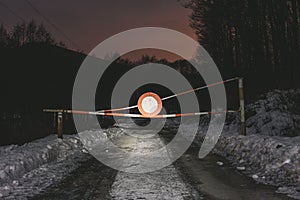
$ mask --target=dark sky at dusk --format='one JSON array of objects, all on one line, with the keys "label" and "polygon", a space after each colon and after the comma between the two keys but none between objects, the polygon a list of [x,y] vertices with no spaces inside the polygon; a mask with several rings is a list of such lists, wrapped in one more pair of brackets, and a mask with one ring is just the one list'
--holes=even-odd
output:
[{"label": "dark sky at dusk", "polygon": [[[184,33],[196,39],[194,32],[189,26],[189,15],[191,11],[185,8],[176,0],[98,0],[35,0],[29,0],[36,8],[60,29],[86,53],[93,49],[99,43],[109,37],[122,31],[134,28],[150,26],[163,27],[173,29]],[[33,19],[38,22],[43,22],[55,37],[57,40],[62,41],[71,49],[78,49],[73,45],[64,37],[50,25],[39,15],[31,8],[25,0],[0,0],[18,15],[27,21]],[[4,23],[9,28],[15,24],[22,21],[15,16],[6,8],[0,4],[0,23]]]}]

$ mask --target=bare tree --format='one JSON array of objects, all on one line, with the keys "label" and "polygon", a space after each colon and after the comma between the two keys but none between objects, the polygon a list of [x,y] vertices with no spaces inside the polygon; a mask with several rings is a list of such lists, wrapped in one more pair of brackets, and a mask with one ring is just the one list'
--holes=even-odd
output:
[{"label": "bare tree", "polygon": [[294,85],[300,82],[295,74],[300,72],[299,48],[300,38],[300,10],[299,8],[300,0],[284,0],[280,1],[272,0],[268,1],[258,0],[190,0],[185,6],[192,9],[192,13],[190,17],[190,24],[198,36],[199,41],[209,52],[219,67],[225,71],[236,71],[241,74],[251,74],[259,78],[267,75],[274,80],[274,84],[280,85],[279,79],[288,79],[289,84]]}]

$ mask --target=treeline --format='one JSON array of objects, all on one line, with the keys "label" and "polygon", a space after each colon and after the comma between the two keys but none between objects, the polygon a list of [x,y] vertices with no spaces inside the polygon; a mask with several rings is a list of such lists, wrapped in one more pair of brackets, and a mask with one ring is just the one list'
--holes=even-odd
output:
[{"label": "treeline", "polygon": [[21,47],[26,44],[31,43],[42,43],[51,45],[64,46],[62,47],[66,46],[61,42],[56,42],[51,34],[46,28],[43,24],[38,24],[34,21],[30,21],[29,23],[25,23],[25,22],[18,24],[14,25],[11,30],[6,29],[2,23],[0,26],[0,47],[12,48]]},{"label": "treeline", "polygon": [[165,58],[157,58],[157,57],[152,55],[152,56],[145,54],[144,54],[137,60],[132,60],[127,58],[119,57],[116,62],[121,65],[124,66],[131,68],[141,65],[151,63],[156,63],[165,65],[171,67],[179,72],[184,75],[194,75],[198,72],[197,71],[188,61],[183,59],[179,59],[174,61],[170,61]]},{"label": "treeline", "polygon": [[[0,108],[0,125],[1,129],[0,140],[0,145],[17,144],[22,144],[38,138],[44,137],[56,131],[53,126],[53,115],[41,111],[45,108],[71,108],[73,83],[79,68],[86,55],[64,48],[63,43],[58,43],[43,24],[38,24],[33,21],[26,23],[20,23],[8,28],[0,24],[0,53],[1,57],[0,80],[1,101]],[[72,120],[69,116],[65,116],[64,129],[65,133],[73,132],[72,125]]]},{"label": "treeline", "polygon": [[195,30],[201,45],[203,45],[213,58],[222,71],[226,74],[234,74],[245,76],[251,84],[269,87],[300,87],[300,81],[298,77],[300,73],[300,53],[299,49],[300,41],[300,0],[202,0],[190,0],[186,7],[191,8],[192,12],[190,19],[191,27]]}]

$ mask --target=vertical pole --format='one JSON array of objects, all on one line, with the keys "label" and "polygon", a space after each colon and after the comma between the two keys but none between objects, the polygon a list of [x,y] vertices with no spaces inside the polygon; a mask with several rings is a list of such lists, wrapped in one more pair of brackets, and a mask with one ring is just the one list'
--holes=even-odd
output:
[{"label": "vertical pole", "polygon": [[63,139],[63,113],[61,112],[58,113],[57,122],[57,130],[58,138],[59,138]]},{"label": "vertical pole", "polygon": [[245,111],[244,98],[243,83],[243,78],[239,78],[239,92],[240,106],[241,122],[241,126],[242,134],[246,136],[246,132],[245,119]]},{"label": "vertical pole", "polygon": [[53,131],[55,134],[56,130],[56,126],[57,118],[57,114],[55,111],[53,114]]}]

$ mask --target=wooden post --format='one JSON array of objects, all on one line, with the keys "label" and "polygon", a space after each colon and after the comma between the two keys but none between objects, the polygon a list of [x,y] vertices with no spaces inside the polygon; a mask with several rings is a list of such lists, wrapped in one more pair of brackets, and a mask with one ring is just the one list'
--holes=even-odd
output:
[{"label": "wooden post", "polygon": [[240,106],[241,122],[241,126],[242,134],[246,136],[246,132],[245,119],[245,107],[244,98],[243,83],[243,78],[239,78],[239,92]]},{"label": "wooden post", "polygon": [[57,116],[57,130],[58,138],[64,139],[63,138],[63,113],[61,112],[59,112]]},{"label": "wooden post", "polygon": [[53,115],[53,132],[55,133],[57,129],[57,124],[56,126],[57,120],[57,113],[54,112]]}]

